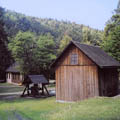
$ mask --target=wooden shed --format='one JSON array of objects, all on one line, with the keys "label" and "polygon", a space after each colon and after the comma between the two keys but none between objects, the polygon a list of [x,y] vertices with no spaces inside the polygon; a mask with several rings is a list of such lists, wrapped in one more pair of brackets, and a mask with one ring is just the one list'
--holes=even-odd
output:
[{"label": "wooden shed", "polygon": [[20,72],[18,69],[19,65],[18,63],[15,63],[11,65],[6,71],[6,81],[9,83],[18,84],[22,84],[24,77]]},{"label": "wooden shed", "polygon": [[69,44],[63,51],[60,55],[53,63],[51,66],[55,71],[56,81],[56,100],[59,101],[78,101],[97,96],[113,96],[118,94],[118,69],[120,66],[119,62],[118,62],[98,47],[91,46],[83,44],[81,44],[78,42],[71,41]]},{"label": "wooden shed", "polygon": [[[49,93],[46,86],[47,85],[49,84],[48,80],[46,79],[44,75],[28,75],[28,77],[24,80],[23,84],[26,86],[22,94],[22,97],[25,96],[25,92],[27,91],[27,94],[28,96],[31,95],[35,97],[37,94],[37,96],[41,95],[45,95],[44,89],[46,92],[48,96],[49,94]],[[40,92],[41,90],[41,94]]]}]

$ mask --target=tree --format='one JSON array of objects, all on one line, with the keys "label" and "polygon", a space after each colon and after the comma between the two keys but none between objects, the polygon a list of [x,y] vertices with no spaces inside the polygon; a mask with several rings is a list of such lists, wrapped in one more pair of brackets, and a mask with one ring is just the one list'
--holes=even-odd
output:
[{"label": "tree", "polygon": [[92,43],[90,42],[91,38],[91,34],[89,29],[87,28],[89,27],[84,27],[83,30],[83,36],[82,34],[83,38],[82,43],[88,44]]},{"label": "tree", "polygon": [[119,2],[117,10],[115,16],[114,14],[108,22],[105,28],[104,33],[103,42],[101,46],[102,46],[102,48],[117,60],[120,61],[120,14],[117,13],[120,11],[118,11],[120,8],[120,2]]},{"label": "tree", "polygon": [[[82,25],[74,23],[75,22],[65,21],[61,21],[50,19],[45,19],[33,17],[23,15],[23,14],[18,13],[7,10],[6,12],[5,10],[5,29],[9,37],[14,37],[20,31],[24,32],[29,31],[35,33],[37,36],[42,35],[49,33],[53,36],[54,36],[54,40],[57,46],[59,46],[59,44],[65,33],[74,40],[76,41],[83,42],[82,37],[83,39],[84,30],[82,29],[88,28],[88,32],[95,31],[94,34],[88,34],[84,33],[87,35],[91,35],[85,38],[87,38],[93,42],[89,42],[92,44],[93,43],[98,42],[100,37],[98,36],[101,34],[97,34],[96,29],[93,29],[87,26]],[[98,32],[102,33],[101,32],[100,29]],[[96,37],[95,38],[95,39],[92,38]],[[95,40],[95,42],[94,42],[94,41],[92,40]]]},{"label": "tree", "polygon": [[20,68],[18,69],[20,69],[22,73],[26,75],[31,73],[31,71],[34,71],[34,67],[35,59],[34,61],[35,47],[35,35],[33,33],[27,32],[19,32],[11,41],[8,45],[8,46],[12,53],[13,57],[17,63],[18,62],[20,64]]},{"label": "tree", "polygon": [[49,71],[49,66],[52,61],[52,60],[56,58],[55,53],[55,48],[54,50],[55,45],[53,39],[53,38],[50,34],[44,35],[42,35],[38,37],[34,36],[36,35],[30,32],[19,32],[16,36],[9,44],[9,48],[12,52],[12,54],[16,62],[18,62],[20,65],[20,69],[22,73],[26,75],[31,74],[44,74],[48,73],[45,71]]},{"label": "tree", "polygon": [[111,30],[107,36],[106,36],[104,41],[103,44],[103,48],[109,55],[113,56],[116,60],[120,61],[120,25],[118,26],[116,26],[113,30],[112,28],[112,32]]},{"label": "tree", "polygon": [[120,15],[120,0],[119,1],[117,7],[116,11],[115,9],[116,14]]},{"label": "tree", "polygon": [[43,35],[39,36],[38,40],[37,41],[37,47],[36,52],[35,56],[36,54],[36,59],[39,66],[41,71],[41,73],[45,74],[45,76],[49,78],[50,72],[50,64],[51,64],[54,59],[55,61],[56,56],[57,52],[56,54],[55,43],[53,39],[53,35],[52,37],[49,33],[47,35]]},{"label": "tree", "polygon": [[6,77],[5,73],[6,75],[6,70],[12,61],[10,53],[8,50],[7,45],[8,42],[7,35],[4,29],[4,9],[0,7],[0,79],[5,79],[6,78],[5,75]]},{"label": "tree", "polygon": [[60,42],[60,45],[59,52],[63,51],[63,50],[68,44],[72,39],[71,37],[66,34],[65,34]]}]

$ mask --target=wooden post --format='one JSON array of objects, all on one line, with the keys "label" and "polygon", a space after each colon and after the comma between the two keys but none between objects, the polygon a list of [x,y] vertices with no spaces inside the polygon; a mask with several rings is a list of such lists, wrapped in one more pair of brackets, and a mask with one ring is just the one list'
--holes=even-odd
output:
[{"label": "wooden post", "polygon": [[21,96],[23,97],[27,88],[26,86]]},{"label": "wooden post", "polygon": [[27,86],[27,94],[29,97],[29,83]]},{"label": "wooden post", "polygon": [[42,83],[42,95],[44,95],[44,85]]},{"label": "wooden post", "polygon": [[25,87],[25,88],[21,96],[22,96],[22,98],[27,90],[27,94],[29,97],[29,85],[28,83]]},{"label": "wooden post", "polygon": [[49,93],[45,85],[43,85],[43,86],[49,96]]}]

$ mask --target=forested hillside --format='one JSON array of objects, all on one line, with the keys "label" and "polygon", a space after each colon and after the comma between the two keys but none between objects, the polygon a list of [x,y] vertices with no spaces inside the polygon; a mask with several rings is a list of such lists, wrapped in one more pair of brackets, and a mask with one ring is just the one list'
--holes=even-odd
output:
[{"label": "forested hillside", "polygon": [[105,28],[104,31],[102,31],[95,29],[89,27],[82,24],[77,24],[73,22],[67,21],[59,21],[54,19],[46,18],[38,18],[24,15],[24,14],[13,12],[15,11],[6,10],[1,7],[0,8],[0,41],[0,45],[2,49],[0,49],[1,57],[2,60],[0,68],[1,73],[0,79],[3,79],[5,76],[5,71],[10,64],[16,61],[20,64],[20,71],[25,75],[32,74],[30,73],[40,74],[44,74],[48,77],[48,79],[51,74],[51,72],[50,65],[65,47],[71,40],[78,41],[82,43],[98,46],[102,47],[109,55],[113,56],[116,60],[120,61],[120,38],[119,40],[120,32],[120,1],[118,4],[117,10],[116,8],[115,13],[112,17],[107,23]]},{"label": "forested hillside", "polygon": [[102,35],[102,31],[96,30],[91,28],[87,26],[82,25],[67,21],[61,21],[50,19],[35,18],[35,17],[26,16],[22,14],[7,10],[5,12],[5,21],[4,19],[5,25],[5,29],[9,37],[11,37],[15,36],[18,32],[19,31],[25,32],[28,31],[33,32],[37,35],[43,35],[49,33],[54,37],[55,42],[59,45],[61,39],[62,40],[66,34],[68,36],[72,39],[84,43],[96,45],[99,45],[100,41],[101,43]]},{"label": "forested hillside", "polygon": [[[7,54],[10,56],[8,60],[13,62],[17,61],[20,65],[20,70],[24,75],[33,74],[43,74],[49,78],[51,74],[50,64],[51,64],[69,42],[71,40],[78,41],[82,43],[90,44],[95,45],[100,45],[100,44],[102,40],[103,31],[98,30],[90,28],[90,27],[74,23],[75,22],[64,21],[60,21],[52,19],[47,19],[32,17],[28,16],[1,8],[3,10],[3,14],[2,18],[5,18],[1,21],[4,23],[2,30],[3,31],[5,31],[6,35],[5,34],[6,40],[8,37],[8,40],[5,44],[5,39],[4,41],[5,47],[6,45],[6,50],[8,50]],[[6,67],[3,71],[5,74]],[[0,65],[3,67],[5,66]],[[10,66],[10,61],[9,64]]]}]

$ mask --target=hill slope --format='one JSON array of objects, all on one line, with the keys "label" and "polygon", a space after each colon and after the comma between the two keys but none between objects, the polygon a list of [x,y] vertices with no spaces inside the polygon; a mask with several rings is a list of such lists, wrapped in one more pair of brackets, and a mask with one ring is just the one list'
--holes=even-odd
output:
[{"label": "hill slope", "polygon": [[19,30],[26,32],[24,31],[29,31],[33,32],[37,35],[39,35],[49,33],[54,36],[55,41],[58,43],[60,43],[59,42],[65,34],[69,35],[72,39],[77,41],[84,42],[84,43],[88,41],[91,43],[89,44],[99,45],[100,40],[101,42],[102,31],[101,31],[94,29],[90,28],[90,27],[74,23],[74,22],[65,21],[61,21],[50,19],[46,19],[38,18],[34,17],[26,16],[22,14],[7,10],[6,9],[5,16],[5,29],[9,37],[14,37]]}]

